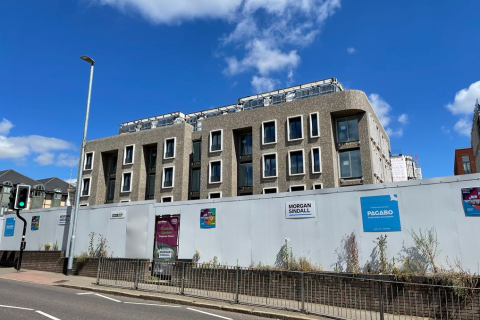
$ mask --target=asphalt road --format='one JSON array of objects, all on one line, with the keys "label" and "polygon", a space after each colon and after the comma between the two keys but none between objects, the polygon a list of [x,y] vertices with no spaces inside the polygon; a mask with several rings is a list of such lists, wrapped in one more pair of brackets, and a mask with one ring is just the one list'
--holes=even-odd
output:
[{"label": "asphalt road", "polygon": [[177,319],[210,320],[228,319],[237,320],[260,320],[265,318],[228,312],[176,305],[162,303],[109,295],[103,295],[59,287],[0,279],[0,320],[38,320],[94,320],[98,319],[113,320],[149,319],[147,320],[162,319],[173,320]]}]

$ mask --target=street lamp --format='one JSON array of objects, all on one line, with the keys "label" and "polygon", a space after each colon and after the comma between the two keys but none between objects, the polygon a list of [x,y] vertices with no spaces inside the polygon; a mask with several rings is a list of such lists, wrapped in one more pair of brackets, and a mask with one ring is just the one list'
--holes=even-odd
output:
[{"label": "street lamp", "polygon": [[79,57],[90,64],[90,75],[88,92],[85,118],[83,138],[81,146],[80,156],[77,177],[76,194],[75,201],[75,205],[73,213],[73,226],[72,233],[70,241],[70,245],[68,261],[67,270],[67,275],[72,275],[73,271],[73,263],[75,244],[79,202],[81,194],[83,170],[85,153],[86,138],[87,134],[89,114],[91,95],[93,77],[94,65],[95,61],[91,58],[85,55]]}]

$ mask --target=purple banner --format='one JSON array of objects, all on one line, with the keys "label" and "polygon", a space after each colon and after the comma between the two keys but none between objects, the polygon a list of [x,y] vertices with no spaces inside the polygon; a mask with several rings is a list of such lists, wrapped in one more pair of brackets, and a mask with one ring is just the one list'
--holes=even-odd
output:
[{"label": "purple banner", "polygon": [[177,217],[170,217],[168,218],[158,218],[156,226],[156,245],[154,258],[159,259],[171,261],[175,261],[177,249],[179,218]]}]

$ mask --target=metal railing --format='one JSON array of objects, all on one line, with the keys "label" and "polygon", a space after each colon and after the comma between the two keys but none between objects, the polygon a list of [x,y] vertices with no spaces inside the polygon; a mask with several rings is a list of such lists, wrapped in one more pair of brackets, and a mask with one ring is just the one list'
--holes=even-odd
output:
[{"label": "metal railing", "polygon": [[404,282],[386,281],[357,276],[348,276],[332,273],[316,273],[255,269],[227,266],[214,266],[207,264],[183,263],[164,263],[156,261],[129,259],[100,259],[97,280],[98,285],[119,287],[140,290],[185,295],[226,301],[234,303],[281,309],[346,319],[414,320],[412,319],[480,319],[480,289]]}]

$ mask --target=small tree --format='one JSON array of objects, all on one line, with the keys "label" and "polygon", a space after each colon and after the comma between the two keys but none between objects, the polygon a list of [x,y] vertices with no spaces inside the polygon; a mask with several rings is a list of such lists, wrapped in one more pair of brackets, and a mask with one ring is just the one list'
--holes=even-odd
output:
[{"label": "small tree", "polygon": [[437,257],[440,252],[438,248],[439,244],[436,231],[434,227],[430,229],[425,229],[423,232],[420,228],[417,234],[413,229],[410,232],[416,248],[421,255],[427,260],[430,266],[434,273],[438,273],[440,271],[440,267],[437,265],[436,260]]},{"label": "small tree", "polygon": [[360,271],[359,261],[358,246],[356,239],[356,235],[353,231],[349,236],[346,237],[345,242],[345,248],[347,267],[347,272],[359,273]]},{"label": "small tree", "polygon": [[389,271],[388,269],[389,265],[386,251],[387,249],[387,235],[381,235],[373,242],[377,245],[378,253],[379,251],[379,256],[380,264],[378,272],[383,273],[385,273]]}]

